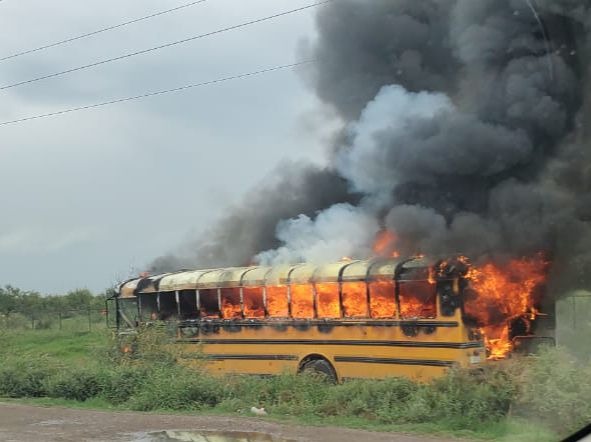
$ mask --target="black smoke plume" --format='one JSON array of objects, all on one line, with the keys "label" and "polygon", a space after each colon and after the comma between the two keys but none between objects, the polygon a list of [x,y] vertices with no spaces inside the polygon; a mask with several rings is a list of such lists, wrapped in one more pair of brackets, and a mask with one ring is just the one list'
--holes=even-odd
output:
[{"label": "black smoke plume", "polygon": [[279,246],[280,242],[275,235],[276,226],[282,220],[304,214],[312,216],[318,211],[330,205],[342,202],[355,202],[360,198],[347,192],[346,181],[330,170],[299,162],[283,162],[270,177],[244,196],[242,204],[228,209],[228,215],[219,220],[217,224],[193,240],[181,246],[173,253],[157,258],[150,266],[150,271],[156,273],[201,267],[221,267],[247,265],[252,262],[254,256],[261,251]]},{"label": "black smoke plume", "polygon": [[[358,236],[360,225],[371,237],[383,226],[397,233],[394,246],[403,254],[423,253],[438,256],[461,252],[477,259],[501,260],[544,252],[552,259],[556,283],[564,289],[591,285],[591,156],[589,115],[591,111],[591,7],[578,0],[338,0],[318,10],[317,19],[318,38],[309,51],[317,61],[308,75],[316,95],[342,119],[343,127],[338,143],[331,148],[330,169],[309,175],[295,173],[291,199],[283,199],[281,186],[265,192],[264,201],[276,201],[258,208],[240,208],[212,230],[214,234],[194,245],[191,265],[242,264],[254,255],[263,263],[309,259],[308,250],[327,249],[312,255],[338,259],[349,252],[362,256],[370,244],[336,241],[333,234],[327,239],[327,220],[343,238]],[[318,199],[317,191],[322,187],[328,194]]]}]

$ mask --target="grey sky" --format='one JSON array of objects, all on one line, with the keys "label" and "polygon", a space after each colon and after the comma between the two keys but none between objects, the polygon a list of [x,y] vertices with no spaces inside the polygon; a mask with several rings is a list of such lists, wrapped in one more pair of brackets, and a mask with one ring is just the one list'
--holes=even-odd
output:
[{"label": "grey sky", "polygon": [[[322,140],[328,132],[321,107],[295,71],[284,71],[159,97],[0,128],[0,283],[53,293],[84,286],[98,291],[140,269],[151,259],[176,247],[190,231],[199,231],[212,224],[228,205],[238,201],[244,192],[256,184],[284,158],[303,158],[322,163],[324,156]],[[279,19],[80,72],[0,92],[0,121],[227,76],[296,61],[298,47],[303,38],[314,38],[313,9]],[[228,26],[310,3],[298,0],[210,0],[205,3],[124,28],[0,63],[0,85],[8,84]],[[12,0],[0,3],[1,56],[17,52],[185,3],[180,1],[55,0],[51,2]]]}]

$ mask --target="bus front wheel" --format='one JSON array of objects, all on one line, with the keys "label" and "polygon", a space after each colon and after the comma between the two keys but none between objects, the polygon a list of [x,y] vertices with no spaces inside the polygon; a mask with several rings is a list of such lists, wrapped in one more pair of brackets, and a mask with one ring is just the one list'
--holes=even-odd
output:
[{"label": "bus front wheel", "polygon": [[323,359],[311,359],[302,363],[299,372],[302,373],[311,374],[323,377],[327,381],[336,385],[337,381],[337,377],[334,369],[331,364],[327,360]]}]

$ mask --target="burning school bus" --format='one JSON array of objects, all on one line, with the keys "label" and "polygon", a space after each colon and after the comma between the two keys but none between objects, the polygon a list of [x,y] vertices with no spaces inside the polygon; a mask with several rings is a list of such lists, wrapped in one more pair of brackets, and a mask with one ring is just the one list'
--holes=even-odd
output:
[{"label": "burning school bus", "polygon": [[321,266],[306,264],[259,267],[228,268],[184,271],[134,279],[121,284],[114,299],[118,329],[124,334],[141,324],[164,321],[175,326],[176,342],[188,350],[200,348],[211,371],[221,373],[276,374],[286,371],[297,372],[310,370],[324,373],[333,379],[399,376],[426,379],[441,376],[451,366],[476,367],[487,357],[486,339],[490,358],[501,342],[503,347],[510,336],[485,335],[491,330],[503,334],[511,319],[534,314],[527,304],[518,316],[503,312],[504,326],[492,321],[490,330],[478,318],[479,306],[471,310],[467,306],[469,298],[478,298],[470,281],[483,285],[482,274],[471,268],[464,259],[434,263],[421,256],[409,259],[391,258],[367,260],[345,260]]}]

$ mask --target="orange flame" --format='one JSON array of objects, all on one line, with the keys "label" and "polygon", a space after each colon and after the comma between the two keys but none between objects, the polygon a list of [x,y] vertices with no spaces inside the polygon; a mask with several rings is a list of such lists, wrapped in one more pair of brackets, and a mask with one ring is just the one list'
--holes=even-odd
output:
[{"label": "orange flame", "polygon": [[377,280],[369,283],[370,300],[371,318],[391,318],[396,316],[396,307],[394,291],[394,280]]},{"label": "orange flame", "polygon": [[230,319],[238,318],[242,316],[240,301],[240,288],[225,288],[221,290],[222,312],[223,318]]},{"label": "orange flame", "polygon": [[398,258],[400,254],[395,248],[397,237],[395,233],[389,230],[383,230],[377,233],[372,249],[375,255],[383,257],[387,257]]},{"label": "orange flame", "polygon": [[365,282],[344,282],[341,287],[342,297],[342,301],[344,312],[344,316],[348,318],[363,317],[367,316],[367,287]]},{"label": "orange flame", "polygon": [[314,316],[313,286],[309,284],[291,284],[291,296],[292,318],[307,319],[315,317]]},{"label": "orange flame", "polygon": [[528,259],[515,259],[502,266],[491,263],[478,267],[470,267],[466,275],[470,282],[471,293],[467,296],[464,307],[465,312],[468,317],[475,320],[484,336],[490,359],[497,359],[506,357],[513,348],[509,331],[509,324],[514,320],[521,317],[526,321],[530,321],[536,317],[537,313],[535,306],[539,301],[537,288],[545,282],[548,264],[541,255]]},{"label": "orange flame", "polygon": [[436,282],[432,277],[431,272],[429,272],[429,279],[425,281],[409,281],[401,282],[399,291],[400,307],[400,315],[402,319],[417,318],[435,318],[436,314]]},{"label": "orange flame", "polygon": [[340,317],[339,288],[338,283],[318,283],[315,285],[317,296],[317,312],[319,317],[324,318],[336,318]]},{"label": "orange flame", "polygon": [[253,318],[264,317],[265,313],[264,309],[263,288],[261,287],[243,287],[244,310],[244,314],[246,318]]},{"label": "orange flame", "polygon": [[267,300],[267,308],[269,316],[276,317],[288,317],[288,287],[285,285],[278,285],[276,286],[269,286],[266,288]]}]

